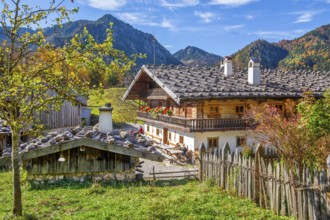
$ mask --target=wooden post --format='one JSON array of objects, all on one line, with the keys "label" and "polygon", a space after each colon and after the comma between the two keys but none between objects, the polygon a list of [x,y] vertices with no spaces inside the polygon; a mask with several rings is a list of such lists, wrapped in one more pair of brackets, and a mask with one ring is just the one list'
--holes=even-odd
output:
[{"label": "wooden post", "polygon": [[155,167],[153,165],[153,181],[156,181],[155,171]]},{"label": "wooden post", "polygon": [[260,167],[261,169],[260,162],[261,156],[263,155],[264,151],[263,147],[259,144],[257,147],[257,149],[255,155],[255,186],[254,184],[255,189],[254,190],[255,194],[254,201],[261,206],[262,206],[262,199],[260,193],[261,195],[261,183],[260,185],[261,180],[260,171],[261,173]]},{"label": "wooden post", "polygon": [[200,146],[199,151],[199,180],[202,181],[203,181],[203,174],[204,176],[203,171],[203,155],[205,152],[205,146],[203,142]]},{"label": "wooden post", "polygon": [[325,204],[327,208],[327,219],[330,219],[330,188],[329,190],[330,186],[330,153],[327,158],[327,182],[328,188],[326,192],[327,196],[326,195],[327,199],[327,203]]},{"label": "wooden post", "polygon": [[226,142],[223,148],[222,149],[221,155],[222,163],[222,170],[221,175],[222,173],[221,178],[222,178],[221,183],[221,187],[222,185],[223,189],[227,189],[225,188],[227,184],[226,185],[227,178],[226,173],[227,175],[227,166],[226,162],[227,164],[228,155],[230,152],[230,147],[228,143]]}]

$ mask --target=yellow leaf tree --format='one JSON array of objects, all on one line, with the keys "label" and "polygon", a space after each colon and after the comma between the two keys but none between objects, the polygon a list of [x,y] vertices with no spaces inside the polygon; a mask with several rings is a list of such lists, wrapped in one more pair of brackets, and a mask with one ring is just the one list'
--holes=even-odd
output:
[{"label": "yellow leaf tree", "polygon": [[[63,6],[64,0],[50,0],[47,8],[31,7],[19,0],[1,0],[2,8],[0,19],[1,38],[6,39],[0,43],[0,78],[1,82],[0,93],[0,118],[5,121],[12,131],[12,151],[11,155],[13,179],[13,214],[17,216],[22,215],[22,204],[19,163],[19,147],[21,135],[35,124],[35,120],[39,113],[50,107],[58,109],[64,100],[76,101],[77,97],[81,95],[88,96],[90,92],[89,83],[85,77],[81,77],[80,72],[96,69],[104,74],[112,74],[115,70],[121,73],[129,70],[135,63],[136,56],[128,57],[122,52],[113,48],[111,26],[107,33],[107,37],[103,43],[97,43],[85,28],[81,33],[76,35],[60,49],[47,42],[42,26],[48,18],[55,16],[54,25],[60,28],[64,22],[69,21],[69,17],[72,13],[76,13],[77,9],[68,10]],[[49,91],[55,92],[56,96],[49,96]],[[23,31],[28,29],[33,27],[33,31]]]}]

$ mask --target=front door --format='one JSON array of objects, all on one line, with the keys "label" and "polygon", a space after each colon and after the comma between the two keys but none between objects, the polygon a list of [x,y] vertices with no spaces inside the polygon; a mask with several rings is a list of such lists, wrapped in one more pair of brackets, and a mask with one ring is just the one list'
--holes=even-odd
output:
[{"label": "front door", "polygon": [[169,129],[165,128],[163,130],[163,143],[165,144],[169,144],[168,139],[168,130]]}]

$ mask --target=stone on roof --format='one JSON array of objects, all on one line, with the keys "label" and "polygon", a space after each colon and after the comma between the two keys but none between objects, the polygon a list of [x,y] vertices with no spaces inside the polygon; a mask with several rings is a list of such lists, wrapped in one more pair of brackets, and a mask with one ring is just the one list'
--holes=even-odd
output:
[{"label": "stone on roof", "polygon": [[141,68],[145,68],[150,72],[155,75],[160,82],[182,100],[207,99],[247,98],[300,98],[305,91],[311,91],[317,97],[321,97],[325,90],[330,87],[330,72],[316,72],[305,70],[295,70],[264,69],[260,71],[260,77],[261,81],[259,85],[254,85],[247,83],[248,74],[247,69],[234,70],[232,75],[226,76],[217,67],[213,68],[200,68],[185,66],[147,65]]}]

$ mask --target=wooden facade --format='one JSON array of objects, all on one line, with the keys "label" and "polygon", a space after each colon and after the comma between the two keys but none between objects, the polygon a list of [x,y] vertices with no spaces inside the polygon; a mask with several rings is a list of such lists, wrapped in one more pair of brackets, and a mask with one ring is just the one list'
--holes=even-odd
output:
[{"label": "wooden facade", "polygon": [[[82,117],[81,112],[83,107],[87,105],[87,98],[81,96],[76,98],[76,103],[73,103],[69,101],[65,100],[60,108],[57,112],[54,108],[50,107],[45,111],[41,113],[38,117],[43,125],[45,129],[63,128],[67,127],[71,127],[79,125],[82,123]],[[48,93],[49,96],[56,96],[56,92],[50,91]]]},{"label": "wooden facade", "polygon": [[293,107],[292,106],[297,100],[289,99],[234,99],[212,100],[183,101],[180,105],[176,104],[170,97],[161,96],[165,99],[154,96],[151,98],[147,97],[146,102],[148,106],[155,108],[156,107],[161,107],[170,109],[174,112],[172,116],[160,115],[155,116],[145,112],[137,112],[138,119],[146,121],[152,124],[164,125],[165,123],[168,128],[172,126],[176,128],[178,127],[189,132],[211,131],[232,130],[238,130],[247,128],[247,125],[242,118],[242,115],[253,106],[271,105],[277,108],[285,114],[286,114],[288,109]]},{"label": "wooden facade", "polygon": [[10,133],[0,133],[0,158],[3,154],[3,150],[6,149],[7,145],[10,144],[11,144],[11,138]]},{"label": "wooden facade", "polygon": [[81,124],[81,112],[82,104],[74,104],[68,101],[64,101],[63,105],[59,111],[57,111],[54,109],[50,109],[46,111],[41,113],[40,116],[41,123],[43,124],[45,129],[51,129],[58,128],[71,127],[76,126]]},{"label": "wooden facade", "polygon": [[[135,179],[135,164],[138,160],[137,158],[93,148],[82,146],[51,154],[31,159],[24,162],[25,167],[28,175],[28,179],[33,180],[39,179],[46,180],[55,180],[63,178],[70,179],[82,179],[99,177],[101,179],[111,180],[120,179]],[[64,158],[65,161],[60,162],[58,158]]]},{"label": "wooden facade", "polygon": [[[135,177],[135,166],[138,162],[139,158],[143,158],[156,161],[162,161],[162,157],[155,154],[112,144],[85,138],[78,139],[67,141],[19,154],[19,158],[22,162],[27,172],[27,179],[36,183],[41,183],[45,181],[55,181],[65,179],[70,179],[80,181],[85,181],[86,179],[90,179],[103,181],[114,180],[133,180]],[[10,156],[0,158],[0,167],[10,164],[11,160]]]}]

